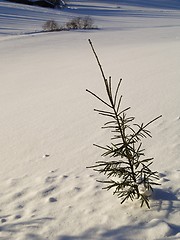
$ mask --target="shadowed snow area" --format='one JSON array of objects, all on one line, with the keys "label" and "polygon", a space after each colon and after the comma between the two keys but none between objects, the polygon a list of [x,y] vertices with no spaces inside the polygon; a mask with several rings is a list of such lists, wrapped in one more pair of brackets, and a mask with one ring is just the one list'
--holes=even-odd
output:
[{"label": "shadowed snow area", "polygon": [[[48,20],[55,20],[62,25],[74,17],[79,16],[86,16],[90,14],[98,27],[102,29],[111,29],[118,30],[124,28],[159,26],[165,25],[170,26],[177,26],[176,19],[179,19],[179,14],[178,10],[180,6],[180,1],[164,1],[166,0],[153,1],[138,1],[70,1],[67,9],[62,10],[56,9],[50,9],[19,4],[0,0],[0,37],[9,37],[9,35],[16,35],[42,31],[42,25]],[[153,8],[149,8],[150,5]]]},{"label": "shadowed snow area", "polygon": [[180,9],[180,1],[178,0],[174,0],[168,1],[170,0],[152,0],[148,1],[144,0],[137,0],[139,1],[133,0],[121,0],[123,1],[119,1],[121,5],[122,4],[134,6],[148,7],[153,8],[171,9]]},{"label": "shadowed snow area", "polygon": [[[0,178],[0,239],[5,240],[107,240],[180,240],[180,193],[179,189],[180,169],[180,70],[179,66],[180,56],[180,1],[156,0],[144,1],[140,0],[114,1],[90,1],[69,1],[68,8],[62,10],[37,7],[11,3],[7,1],[0,1],[0,113],[0,161],[1,165]],[[102,108],[101,104],[84,90],[89,89],[105,98],[105,91],[102,79],[88,42],[89,37],[93,42],[107,77],[112,76],[113,87],[117,84],[119,78],[123,78],[121,89],[122,98],[122,107],[131,107],[127,114],[136,117],[136,123],[146,123],[162,113],[163,117],[148,127],[154,137],[143,141],[146,157],[154,157],[152,169],[159,172],[160,185],[155,187],[150,199],[150,210],[144,206],[140,209],[140,200],[128,201],[121,205],[120,200],[109,191],[102,190],[102,184],[95,180],[104,178],[91,169],[85,168],[102,159],[100,149],[93,147],[93,143],[101,145],[109,144],[111,136],[108,131],[103,131],[101,127],[106,119],[93,112],[93,108]],[[42,32],[42,25],[48,20],[54,19],[61,24],[74,17],[90,15],[98,29],[82,31]]]}]

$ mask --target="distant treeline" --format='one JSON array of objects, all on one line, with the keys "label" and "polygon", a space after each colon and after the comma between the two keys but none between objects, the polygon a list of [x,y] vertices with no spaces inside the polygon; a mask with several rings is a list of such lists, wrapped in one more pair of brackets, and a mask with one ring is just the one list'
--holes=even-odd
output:
[{"label": "distant treeline", "polygon": [[60,0],[33,0],[35,1],[29,0],[7,0],[11,2],[23,4],[30,5],[45,7],[50,8],[61,7],[65,7],[66,5],[66,3],[64,1]]}]

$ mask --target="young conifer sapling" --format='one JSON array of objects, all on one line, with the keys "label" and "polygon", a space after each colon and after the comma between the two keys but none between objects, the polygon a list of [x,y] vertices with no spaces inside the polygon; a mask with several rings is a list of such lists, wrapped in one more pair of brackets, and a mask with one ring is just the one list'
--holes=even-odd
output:
[{"label": "young conifer sapling", "polygon": [[107,102],[93,92],[87,89],[85,90],[92,95],[104,105],[105,109],[94,109],[94,111],[108,119],[102,128],[104,129],[108,129],[112,132],[111,142],[105,146],[94,144],[97,147],[103,151],[102,156],[104,157],[108,157],[108,160],[97,161],[93,166],[87,168],[92,168],[96,171],[103,174],[107,177],[107,180],[98,180],[106,186],[102,188],[108,190],[113,189],[113,194],[117,195],[121,200],[122,203],[129,199],[133,200],[138,198],[141,202],[141,207],[145,203],[149,209],[150,208],[149,201],[149,197],[153,189],[152,185],[160,185],[157,183],[158,177],[158,173],[150,169],[153,162],[153,158],[145,158],[145,149],[142,148],[142,138],[152,137],[150,132],[147,128],[149,125],[161,117],[161,115],[148,122],[147,124],[140,124],[134,123],[135,118],[127,115],[130,107],[123,109],[121,107],[122,96],[119,92],[122,79],[120,79],[114,92],[112,90],[112,83],[111,76],[107,79],[104,73],[103,69],[96,52],[90,39],[88,40],[95,57],[103,79],[105,86],[106,93],[108,97]]}]

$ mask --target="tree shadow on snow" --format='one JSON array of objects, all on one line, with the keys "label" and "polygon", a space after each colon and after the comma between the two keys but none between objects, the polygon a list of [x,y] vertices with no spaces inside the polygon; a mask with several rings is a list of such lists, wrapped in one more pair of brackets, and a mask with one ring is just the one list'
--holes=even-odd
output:
[{"label": "tree shadow on snow", "polygon": [[[52,219],[54,218],[46,217],[44,218],[39,218],[28,221],[21,221],[19,220],[15,223],[3,223],[0,227],[0,233],[15,234],[21,231],[23,230],[21,229],[28,229],[29,233],[26,234],[26,239],[31,240],[43,240],[45,239],[36,234],[30,232],[33,232],[42,225],[48,221],[54,220]],[[4,237],[3,240],[9,240],[9,237]]]},{"label": "tree shadow on snow", "polygon": [[180,204],[180,200],[178,199],[178,195],[180,191],[180,189],[175,190],[177,191],[173,191],[170,189],[162,189],[156,188],[158,189],[154,189],[152,197],[152,200],[154,200],[154,202],[152,202],[152,206],[153,210],[155,208],[156,211],[164,211],[165,215],[165,218],[168,218],[171,213],[174,213],[179,211]]},{"label": "tree shadow on snow", "polygon": [[168,217],[171,215],[169,214],[178,213],[179,209],[179,203],[178,194],[180,189],[178,189],[174,192],[169,189],[161,189],[157,188],[159,189],[154,189],[154,190],[151,203],[151,207],[150,211],[162,211],[164,212],[163,219],[161,218],[154,222],[149,225],[147,222],[140,222],[136,224],[121,227],[116,229],[107,230],[99,228],[93,228],[88,230],[80,235],[76,236],[71,235],[73,236],[63,235],[58,237],[57,240],[87,240],[94,239],[99,240],[112,238],[114,240],[129,240],[133,238],[131,237],[138,239],[142,232],[150,230],[153,228],[157,228],[155,227],[162,222],[164,222],[170,230],[169,235],[169,236],[173,236],[173,240],[180,239],[178,238],[180,237],[175,235],[180,232],[180,225],[176,225],[174,224],[168,223]]},{"label": "tree shadow on snow", "polygon": [[173,200],[177,201],[178,200],[177,196],[176,196],[179,191],[179,188],[178,190],[174,192],[169,189],[163,189],[158,188],[154,189],[152,198],[155,200],[173,201]]},{"label": "tree shadow on snow", "polygon": [[60,237],[56,239],[59,240],[87,240],[94,239],[99,240],[113,238],[113,240],[130,240],[129,236],[129,232],[136,231],[136,227],[138,230],[139,226],[134,226],[128,225],[130,226],[121,227],[116,229],[110,230],[106,230],[103,232],[99,233],[99,230],[101,229],[96,228],[88,229],[90,230],[86,231],[80,235],[76,236],[75,235],[69,236],[68,235],[58,236]]},{"label": "tree shadow on snow", "polygon": [[[100,240],[105,239],[122,240],[139,239],[139,235],[140,236],[144,235],[144,232],[149,229],[149,226],[145,223],[138,223],[140,224],[133,225],[123,226],[119,228],[109,230],[105,230],[100,232],[100,229],[96,228],[89,229],[89,230],[85,232],[80,235],[72,236],[65,235],[61,236],[58,237],[57,240],[95,240],[93,239]],[[175,236],[180,230],[180,226],[168,224],[172,230],[170,235],[168,236],[173,236],[173,240],[179,239],[178,235],[177,237]]]}]

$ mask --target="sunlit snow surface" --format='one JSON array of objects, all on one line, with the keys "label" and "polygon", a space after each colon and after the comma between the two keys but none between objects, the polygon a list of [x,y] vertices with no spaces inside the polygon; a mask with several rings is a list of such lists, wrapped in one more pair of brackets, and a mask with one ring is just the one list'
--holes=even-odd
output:
[{"label": "sunlit snow surface", "polygon": [[[0,239],[7,240],[42,240],[46,239],[55,240],[87,240],[91,239],[134,240],[180,239],[179,190],[180,168],[180,70],[179,66],[180,58],[180,1],[161,0],[141,1],[126,0],[128,1],[70,1],[68,9],[58,10],[15,4],[0,0],[0,70],[1,74],[0,83],[0,159],[1,163],[0,186]],[[106,76],[112,75],[113,85],[117,84],[119,78],[123,78],[121,89],[123,97],[123,107],[132,107],[129,111],[130,116],[135,116],[137,123],[146,122],[161,114],[162,118],[150,126],[153,138],[143,141],[147,157],[154,157],[153,169],[159,172],[161,186],[156,187],[150,201],[151,209],[139,208],[140,201],[128,202],[121,205],[119,200],[109,192],[101,190],[101,184],[95,181],[101,177],[91,170],[86,168],[101,159],[101,151],[91,145],[94,143],[107,145],[110,141],[110,134],[100,128],[106,119],[93,112],[93,108],[102,108],[101,104],[86,93],[86,87],[106,99],[102,79],[88,42],[90,37],[101,60]],[[91,15],[98,30],[43,33],[42,26],[48,19],[54,19],[61,25],[73,17]]]}]

